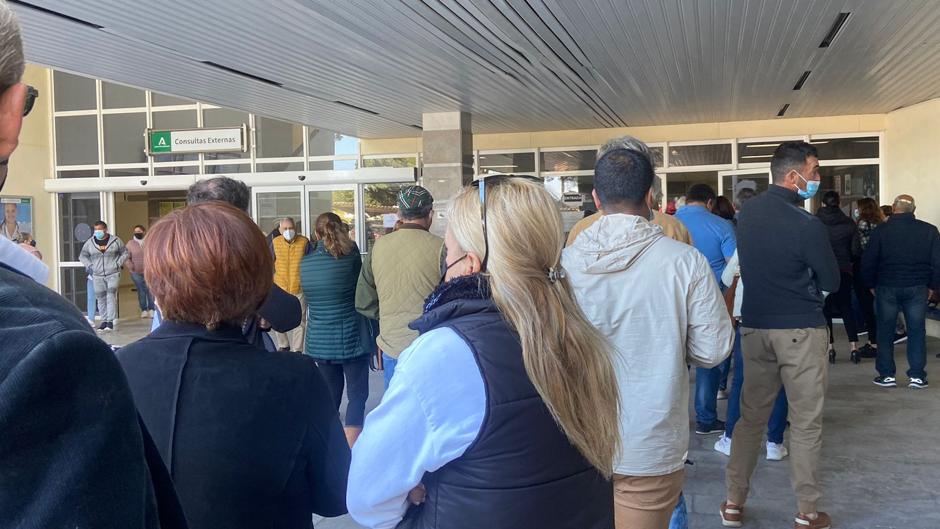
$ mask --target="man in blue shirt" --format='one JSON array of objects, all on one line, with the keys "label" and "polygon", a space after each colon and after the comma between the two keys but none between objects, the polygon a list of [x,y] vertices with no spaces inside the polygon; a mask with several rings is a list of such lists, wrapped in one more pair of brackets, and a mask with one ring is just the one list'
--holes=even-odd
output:
[{"label": "man in blue shirt", "polygon": [[[692,238],[693,244],[707,259],[719,284],[721,275],[736,249],[735,233],[732,223],[710,212],[717,197],[715,192],[708,184],[695,184],[689,190],[686,196],[686,206],[678,210],[675,216],[686,226]],[[717,418],[717,395],[721,374],[721,366],[713,368],[696,368],[695,408],[696,412],[696,434],[707,434],[723,432],[726,424]]]}]

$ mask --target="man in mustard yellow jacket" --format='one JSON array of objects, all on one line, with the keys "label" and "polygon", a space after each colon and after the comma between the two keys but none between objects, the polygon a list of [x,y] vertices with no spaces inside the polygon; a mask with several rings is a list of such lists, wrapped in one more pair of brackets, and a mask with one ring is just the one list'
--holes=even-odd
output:
[{"label": "man in mustard yellow jacket", "polygon": [[285,333],[274,332],[275,342],[279,350],[287,350],[295,352],[303,352],[306,314],[306,306],[300,283],[300,271],[301,259],[312,251],[310,241],[304,236],[296,233],[295,223],[292,218],[288,217],[281,220],[279,229],[281,234],[273,239],[272,244],[275,271],[274,280],[275,284],[285,291],[298,297],[301,305],[303,315],[299,326]]}]

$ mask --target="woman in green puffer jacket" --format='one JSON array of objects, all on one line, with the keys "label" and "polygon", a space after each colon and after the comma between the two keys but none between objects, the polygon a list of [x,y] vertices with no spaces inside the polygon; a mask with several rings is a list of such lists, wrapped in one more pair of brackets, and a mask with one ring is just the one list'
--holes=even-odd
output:
[{"label": "woman in green puffer jacket", "polygon": [[347,396],[349,402],[346,413],[345,428],[348,443],[352,446],[362,429],[368,395],[370,339],[369,322],[355,310],[355,293],[362,264],[359,248],[349,237],[347,227],[336,214],[330,212],[319,215],[314,226],[316,248],[301,261],[301,284],[307,306],[307,322],[305,352],[316,360],[321,373],[328,384],[338,410],[341,403],[344,385],[348,385]]}]

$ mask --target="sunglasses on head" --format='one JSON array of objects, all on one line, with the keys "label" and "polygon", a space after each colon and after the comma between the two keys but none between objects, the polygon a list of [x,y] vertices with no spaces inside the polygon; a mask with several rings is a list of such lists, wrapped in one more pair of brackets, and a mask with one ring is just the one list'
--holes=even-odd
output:
[{"label": "sunglasses on head", "polygon": [[509,181],[513,179],[525,180],[542,184],[543,180],[536,177],[525,175],[501,174],[482,175],[476,180],[471,183],[471,187],[476,187],[479,191],[479,198],[481,205],[481,220],[484,238],[485,252],[481,264],[481,272],[486,271],[486,267],[488,260],[488,240],[486,210],[486,187],[488,184],[491,188],[495,186]]},{"label": "sunglasses on head", "polygon": [[27,86],[27,92],[25,100],[23,115],[24,117],[28,115],[32,110],[36,100],[39,95],[39,91],[35,88],[31,86]]}]

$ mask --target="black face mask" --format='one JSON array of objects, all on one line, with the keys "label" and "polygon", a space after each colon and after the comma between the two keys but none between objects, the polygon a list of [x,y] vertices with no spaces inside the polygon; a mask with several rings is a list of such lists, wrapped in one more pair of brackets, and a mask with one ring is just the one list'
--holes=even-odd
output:
[{"label": "black face mask", "polygon": [[446,274],[449,270],[451,268],[467,258],[468,254],[466,254],[459,259],[448,265],[446,263],[446,255],[441,261],[441,276],[440,280],[439,285],[445,283]]},{"label": "black face mask", "polygon": [[134,233],[134,238],[138,240],[142,240],[144,238],[144,234],[140,233]]}]

